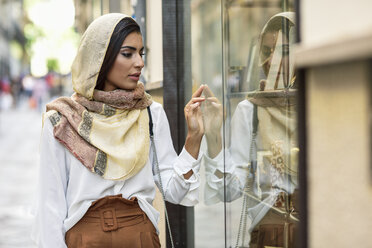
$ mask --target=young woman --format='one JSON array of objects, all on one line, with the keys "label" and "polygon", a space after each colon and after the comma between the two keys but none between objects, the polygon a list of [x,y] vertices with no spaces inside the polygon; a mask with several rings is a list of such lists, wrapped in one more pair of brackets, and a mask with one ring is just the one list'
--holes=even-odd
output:
[{"label": "young woman", "polygon": [[95,20],[87,29],[82,38],[77,55],[72,66],[72,77],[74,93],[71,97],[62,97],[48,104],[44,120],[41,142],[40,171],[40,186],[38,204],[35,210],[35,222],[32,235],[39,247],[160,247],[157,225],[160,214],[151,206],[155,195],[155,185],[160,185],[157,169],[153,165],[154,157],[149,135],[150,135],[148,107],[152,117],[154,140],[166,200],[173,203],[191,206],[198,202],[200,156],[199,152],[200,144],[204,131],[200,107],[204,98],[200,97],[203,90],[203,86],[196,91],[184,109],[188,132],[184,148],[178,157],[173,147],[167,118],[161,105],[151,100],[151,96],[144,92],[144,85],[138,81],[143,67],[144,46],[138,24],[131,18],[125,15],[116,13],[102,16]]}]

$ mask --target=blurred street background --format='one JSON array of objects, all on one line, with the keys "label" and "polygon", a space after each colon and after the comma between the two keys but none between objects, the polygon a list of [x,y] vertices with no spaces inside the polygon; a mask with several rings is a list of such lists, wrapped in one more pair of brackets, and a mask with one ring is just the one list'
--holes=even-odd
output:
[{"label": "blurred street background", "polygon": [[74,25],[75,11],[73,0],[62,1],[14,0],[10,1],[0,0],[0,231],[0,247],[8,248],[17,247],[27,248],[36,247],[30,239],[31,219],[30,211],[36,190],[38,177],[39,145],[42,121],[41,116],[47,102],[58,96],[71,94],[70,66],[75,53],[80,35]]},{"label": "blurred street background", "polygon": [[0,114],[0,159],[1,163],[0,170],[0,231],[0,247],[22,247],[26,248],[35,247],[30,239],[30,234],[31,220],[29,212],[37,185],[39,141],[41,128],[41,116],[39,112],[28,107],[26,102],[22,102],[16,111],[10,110],[2,110]]},{"label": "blurred street background", "polygon": [[[30,239],[31,221],[30,212],[37,187],[38,175],[39,148],[42,120],[42,113],[45,109],[45,104],[56,97],[64,95],[68,96],[72,94],[70,67],[75,55],[80,38],[83,32],[92,19],[103,13],[109,5],[109,1],[51,0],[0,0],[0,231],[0,248],[27,248],[36,247]],[[110,1],[118,4],[111,4],[111,8],[116,8],[116,12],[121,12],[125,8],[132,13],[134,5],[129,1]]]}]

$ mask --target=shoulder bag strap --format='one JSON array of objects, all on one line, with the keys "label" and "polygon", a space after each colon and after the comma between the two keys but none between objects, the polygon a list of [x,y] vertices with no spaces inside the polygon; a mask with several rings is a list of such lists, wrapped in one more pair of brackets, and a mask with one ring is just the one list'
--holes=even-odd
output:
[{"label": "shoulder bag strap", "polygon": [[151,145],[153,152],[153,167],[154,167],[156,171],[154,172],[158,174],[159,183],[160,187],[159,189],[162,195],[163,200],[164,204],[165,215],[168,229],[171,243],[172,248],[174,248],[174,245],[171,231],[170,224],[168,216],[167,207],[166,209],[165,195],[164,193],[162,181],[160,173],[159,165],[157,156],[155,144],[154,140],[153,125],[152,117],[151,113],[150,106],[148,106],[147,109],[149,117],[149,129],[150,135]]}]

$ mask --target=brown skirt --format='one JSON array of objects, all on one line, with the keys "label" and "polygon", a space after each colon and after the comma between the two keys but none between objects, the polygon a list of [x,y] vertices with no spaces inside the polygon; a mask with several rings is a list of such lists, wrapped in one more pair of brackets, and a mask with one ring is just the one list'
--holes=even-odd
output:
[{"label": "brown skirt", "polygon": [[139,206],[136,198],[129,200],[125,199],[120,195],[108,196],[95,201],[80,221],[67,231],[65,239],[66,243],[69,248],[92,248],[96,247],[105,248],[112,248],[117,247],[123,248],[127,247],[134,248],[160,248],[159,238],[153,225],[146,215]]}]

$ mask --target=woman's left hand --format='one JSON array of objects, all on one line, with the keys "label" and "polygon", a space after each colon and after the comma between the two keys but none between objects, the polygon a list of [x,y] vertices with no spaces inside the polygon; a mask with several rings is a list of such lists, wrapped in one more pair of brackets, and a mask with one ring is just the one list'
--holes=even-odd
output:
[{"label": "woman's left hand", "polygon": [[205,99],[204,97],[200,97],[205,87],[203,84],[199,89],[194,92],[190,101],[185,105],[184,112],[186,121],[188,129],[188,133],[186,139],[185,145],[185,149],[196,159],[197,159],[199,152],[201,140],[203,136],[204,132],[204,128],[202,115],[201,108],[201,104]]}]

